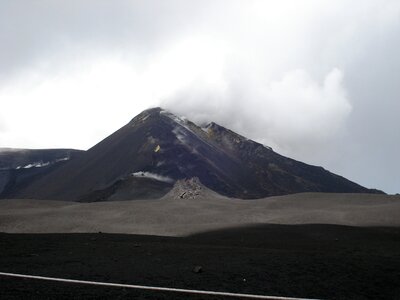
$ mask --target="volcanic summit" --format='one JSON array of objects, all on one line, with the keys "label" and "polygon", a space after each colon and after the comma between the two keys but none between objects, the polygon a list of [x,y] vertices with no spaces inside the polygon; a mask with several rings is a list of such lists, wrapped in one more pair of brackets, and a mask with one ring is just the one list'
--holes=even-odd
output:
[{"label": "volcanic summit", "polygon": [[77,155],[42,174],[38,174],[22,185],[17,183],[4,190],[1,196],[9,198],[22,198],[45,199],[91,202],[97,201],[160,198],[171,190],[177,181],[194,178],[206,187],[222,195],[237,198],[248,199],[305,192],[374,193],[378,191],[366,188],[328,171],[321,167],[309,165],[278,154],[269,147],[246,138],[213,122],[202,128],[185,118],[181,118],[161,108],[154,108],[143,111],[127,124],[88,150]]}]

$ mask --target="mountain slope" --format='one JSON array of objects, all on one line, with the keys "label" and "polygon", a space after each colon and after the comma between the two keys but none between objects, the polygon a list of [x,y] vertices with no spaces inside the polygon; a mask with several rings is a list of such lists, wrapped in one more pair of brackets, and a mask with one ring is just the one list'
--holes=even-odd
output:
[{"label": "mountain slope", "polygon": [[311,166],[280,155],[269,148],[250,140],[214,123],[202,128],[187,120],[179,118],[172,114],[159,108],[144,111],[123,127],[78,157],[15,193],[13,197],[83,201],[138,199],[160,197],[170,189],[176,180],[196,177],[207,187],[223,195],[240,198],[257,198],[301,192],[346,192],[363,193],[374,192],[320,167]]},{"label": "mountain slope", "polygon": [[76,157],[84,151],[70,149],[39,149],[35,150],[31,149],[20,149],[0,148],[0,197],[4,198],[9,196],[34,181]]}]

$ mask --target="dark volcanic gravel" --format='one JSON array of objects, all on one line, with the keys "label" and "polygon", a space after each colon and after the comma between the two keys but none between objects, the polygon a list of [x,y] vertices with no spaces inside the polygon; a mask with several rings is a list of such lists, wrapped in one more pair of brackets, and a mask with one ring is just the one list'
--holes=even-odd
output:
[{"label": "dark volcanic gravel", "polygon": [[[99,234],[0,234],[0,271],[45,276],[97,281],[245,293],[282,296],[333,299],[400,299],[400,228],[363,228],[329,225],[268,225],[211,232],[183,238],[131,235]],[[152,292],[110,287],[101,287],[0,277],[0,299],[225,299],[221,297],[193,296],[184,294]],[[201,272],[192,271],[200,265]]]}]

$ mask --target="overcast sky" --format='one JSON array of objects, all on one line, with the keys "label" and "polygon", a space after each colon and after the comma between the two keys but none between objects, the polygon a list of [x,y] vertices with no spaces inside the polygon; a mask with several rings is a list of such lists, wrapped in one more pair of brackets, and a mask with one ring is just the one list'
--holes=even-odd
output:
[{"label": "overcast sky", "polygon": [[43,1],[1,0],[0,6],[0,147],[50,148],[63,147],[87,149],[126,123],[142,110],[154,106],[161,106],[201,124],[212,120],[274,148],[277,152],[308,163],[319,165],[368,187],[382,189],[390,194],[400,192],[400,0],[305,1],[295,0],[264,1],[206,0],[111,1],[93,0]]}]

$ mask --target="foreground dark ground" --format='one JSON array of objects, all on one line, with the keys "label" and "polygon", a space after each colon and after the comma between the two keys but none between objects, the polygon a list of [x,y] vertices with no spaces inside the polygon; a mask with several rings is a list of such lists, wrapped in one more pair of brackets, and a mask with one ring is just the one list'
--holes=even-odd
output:
[{"label": "foreground dark ground", "polygon": [[[131,235],[99,234],[0,234],[0,271],[86,280],[170,287],[282,296],[334,299],[400,299],[400,228],[363,228],[329,225],[267,225],[262,226],[211,232],[183,238]],[[97,287],[82,285],[0,277],[0,299],[215,299],[225,299],[221,297],[193,296],[183,294],[139,291],[119,288]],[[203,266],[203,273],[194,273],[193,269],[197,265]]]}]

